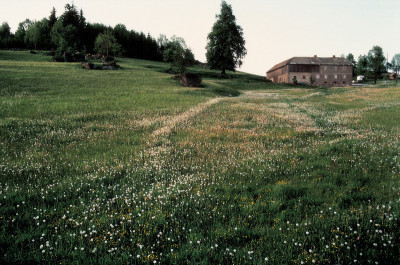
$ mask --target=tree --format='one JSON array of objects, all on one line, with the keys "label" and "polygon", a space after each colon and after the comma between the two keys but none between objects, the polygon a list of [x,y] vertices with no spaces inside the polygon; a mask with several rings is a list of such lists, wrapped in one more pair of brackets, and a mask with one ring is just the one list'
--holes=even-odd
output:
[{"label": "tree", "polygon": [[15,33],[15,38],[17,45],[21,47],[23,46],[25,42],[25,38],[26,32],[29,27],[32,23],[33,22],[28,19],[27,19],[24,21],[19,23],[17,31]]},{"label": "tree", "polygon": [[171,37],[171,40],[169,40],[164,36],[166,35],[160,35],[159,39],[158,40],[159,45],[163,48],[163,61],[166,62],[171,63],[174,61],[174,57],[176,53],[177,53],[179,49],[185,49],[187,48],[185,40],[183,38],[175,36],[175,35]]},{"label": "tree", "polygon": [[50,40],[49,33],[49,21],[45,18],[40,21],[35,22],[30,24],[27,29],[26,31],[25,38],[25,43],[34,45],[36,51],[38,44],[40,48],[47,48],[49,44],[49,38]]},{"label": "tree", "polygon": [[392,59],[391,63],[392,67],[392,71],[393,69],[395,72],[396,68],[396,67],[400,67],[400,54],[395,54]]},{"label": "tree", "polygon": [[236,19],[233,14],[231,5],[229,5],[224,1],[222,1],[220,14],[216,16],[217,20],[214,24],[211,31],[208,36],[208,42],[206,47],[207,51],[206,55],[208,63],[211,69],[216,69],[221,70],[221,74],[225,75],[225,70],[235,71],[236,68],[242,66],[242,60],[246,54],[245,41],[243,37],[243,31],[241,27],[236,24]]},{"label": "tree", "polygon": [[347,57],[345,58],[351,62],[353,67],[352,76],[355,77],[356,75],[357,62],[355,61],[354,56],[352,53],[350,53],[346,56]]},{"label": "tree", "polygon": [[396,76],[396,83],[398,79],[398,73],[400,66],[400,54],[395,54],[393,58],[392,59],[392,63],[391,61],[392,66],[392,70],[395,72]]},{"label": "tree", "polygon": [[368,68],[368,63],[367,56],[363,55],[360,55],[358,58],[358,60],[356,70],[356,74],[359,75],[365,76],[367,74]]},{"label": "tree", "polygon": [[2,47],[6,47],[10,46],[11,39],[12,35],[10,31],[10,27],[8,23],[6,22],[4,22],[0,27],[0,48]]},{"label": "tree", "polygon": [[194,55],[190,49],[188,48],[185,49],[181,47],[179,47],[174,55],[172,65],[177,68],[179,72],[181,75],[185,73],[187,67],[191,66],[193,65],[195,60]]},{"label": "tree", "polygon": [[163,50],[163,58],[164,62],[169,62],[171,65],[170,69],[174,67],[178,69],[179,73],[182,74],[186,71],[186,68],[193,65],[195,60],[194,55],[190,49],[188,48],[184,39],[176,36],[172,36],[171,40],[168,40],[165,35],[160,35],[158,42],[159,47]]},{"label": "tree", "polygon": [[3,22],[1,26],[0,27],[0,38],[3,39],[9,38],[11,35],[10,29],[11,31],[11,29],[8,23],[7,22]]},{"label": "tree", "polygon": [[57,21],[56,12],[56,8],[55,10],[54,6],[49,17],[49,24],[50,30],[53,26]]},{"label": "tree", "polygon": [[368,65],[368,69],[370,72],[374,77],[374,82],[376,85],[376,81],[379,76],[381,76],[381,74],[386,72],[386,68],[385,63],[386,60],[381,47],[377,46],[373,46],[373,47],[369,52],[367,57]]},{"label": "tree", "polygon": [[95,50],[100,54],[107,56],[109,56],[110,51],[111,52],[115,55],[116,54],[121,50],[121,46],[118,44],[116,39],[113,35],[111,30],[107,30],[103,33],[100,33],[96,39],[95,44]]}]

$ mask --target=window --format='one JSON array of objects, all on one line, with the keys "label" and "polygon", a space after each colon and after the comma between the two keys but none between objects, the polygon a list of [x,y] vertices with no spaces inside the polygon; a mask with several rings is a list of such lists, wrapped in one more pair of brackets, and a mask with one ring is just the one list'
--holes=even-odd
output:
[{"label": "window", "polygon": [[343,66],[342,69],[344,71],[347,69],[346,66]]},{"label": "window", "polygon": [[345,79],[348,77],[345,75],[343,75],[342,78]]},{"label": "window", "polygon": [[324,66],[324,71],[327,71],[328,68],[326,67],[328,66]]},{"label": "window", "polygon": [[306,79],[306,76],[303,76],[303,79]]},{"label": "window", "polygon": [[337,70],[337,66],[334,66],[334,71],[336,71]]},{"label": "window", "polygon": [[320,75],[318,73],[316,76],[316,79],[320,79]]},{"label": "window", "polygon": [[335,79],[339,78],[338,77],[335,73],[334,78]]},{"label": "window", "polygon": [[324,78],[327,79],[328,79],[328,75],[324,75]]}]

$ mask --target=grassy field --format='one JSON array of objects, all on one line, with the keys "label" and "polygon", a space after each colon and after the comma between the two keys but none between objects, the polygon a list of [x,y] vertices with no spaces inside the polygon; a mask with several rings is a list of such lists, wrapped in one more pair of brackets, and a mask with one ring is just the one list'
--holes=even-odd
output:
[{"label": "grassy field", "polygon": [[120,58],[121,70],[108,72],[81,70],[79,64],[50,63],[45,55],[0,50],[0,264],[400,264],[400,85],[391,83],[352,88],[312,88],[270,84],[259,77],[241,73],[230,73],[229,79],[219,79],[218,72],[197,68],[189,69],[203,76],[203,88],[184,88],[167,73],[168,64]]}]

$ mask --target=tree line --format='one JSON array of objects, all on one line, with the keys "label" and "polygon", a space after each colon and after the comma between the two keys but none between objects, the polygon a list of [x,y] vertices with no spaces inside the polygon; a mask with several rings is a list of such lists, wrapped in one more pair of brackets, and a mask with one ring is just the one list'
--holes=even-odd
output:
[{"label": "tree line", "polygon": [[[184,39],[174,36],[169,41],[164,34],[156,40],[151,36],[129,30],[123,24],[118,24],[114,28],[96,23],[92,24],[87,22],[82,10],[78,11],[74,4],[66,4],[64,13],[58,18],[54,7],[48,18],[44,18],[39,21],[32,21],[28,19],[20,23],[16,32],[12,35],[8,23],[4,22],[0,27],[0,48],[9,48],[50,50],[54,51],[55,58],[61,60],[66,58],[66,54],[87,53],[99,53],[105,55],[120,55],[135,58],[169,62],[172,69],[176,69],[182,74],[187,68],[195,63],[195,56],[185,43]],[[226,70],[233,71],[242,64],[242,60],[247,53],[242,28],[236,24],[236,19],[232,11],[232,7],[222,0],[221,5],[221,11],[208,37],[207,52],[207,62],[211,69],[219,69],[224,76]]]},{"label": "tree line", "polygon": [[382,78],[382,74],[388,73],[388,69],[396,72],[396,67],[399,67],[400,61],[400,54],[395,54],[390,62],[388,60],[383,53],[383,49],[379,46],[373,46],[371,50],[369,50],[368,54],[359,56],[357,61],[355,60],[354,55],[350,53],[345,57],[353,64],[353,77],[358,76],[364,76],[369,79],[373,79],[376,83],[376,80]]},{"label": "tree line", "polygon": [[146,35],[142,32],[136,32],[133,30],[128,30],[123,24],[118,24],[114,28],[97,23],[88,23],[85,18],[82,10],[79,11],[74,4],[66,4],[64,13],[57,18],[55,9],[54,7],[49,16],[38,21],[34,21],[27,19],[19,23],[18,28],[13,35],[7,22],[2,23],[0,27],[0,48],[52,50],[56,57],[61,56],[66,53],[71,54],[78,53],[97,53],[95,44],[97,37],[101,34],[111,34],[119,45],[110,50],[115,55],[121,55],[134,58],[161,61],[163,57],[162,51],[156,40],[149,34]]}]

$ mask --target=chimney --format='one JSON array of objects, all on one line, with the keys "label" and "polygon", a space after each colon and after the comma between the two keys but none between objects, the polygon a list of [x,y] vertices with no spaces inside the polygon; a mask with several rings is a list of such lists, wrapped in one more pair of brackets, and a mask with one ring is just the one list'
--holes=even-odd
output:
[{"label": "chimney", "polygon": [[333,59],[334,58],[337,56],[333,55]]},{"label": "chimney", "polygon": [[314,55],[314,58],[317,58],[317,55]]}]

